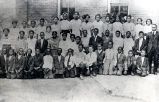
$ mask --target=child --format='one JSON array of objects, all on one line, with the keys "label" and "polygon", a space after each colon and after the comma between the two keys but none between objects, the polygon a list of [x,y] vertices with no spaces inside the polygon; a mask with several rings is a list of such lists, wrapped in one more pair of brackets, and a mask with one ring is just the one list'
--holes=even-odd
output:
[{"label": "child", "polygon": [[125,68],[126,61],[126,57],[123,53],[123,47],[119,47],[118,50],[118,52],[115,59],[116,67],[114,70],[114,74],[116,75],[120,75],[118,76],[122,75],[123,72]]},{"label": "child", "polygon": [[36,49],[35,51],[35,55],[33,56],[34,64],[34,78],[44,78],[43,68],[42,67],[44,63],[43,56],[40,52],[40,49]]},{"label": "child", "polygon": [[62,49],[60,48],[57,49],[58,56],[54,56],[53,59],[53,73],[55,76],[53,77],[57,78],[58,75],[62,75],[63,79],[64,77],[65,64],[64,66],[65,59],[64,56],[60,55],[62,54]]},{"label": "child", "polygon": [[23,73],[25,65],[25,59],[24,52],[23,48],[19,48],[18,55],[17,53],[15,64],[16,69],[15,70],[16,74],[16,78],[21,79],[23,78]]},{"label": "child", "polygon": [[30,30],[29,33],[29,38],[27,38],[27,48],[32,50],[32,56],[36,55],[35,54],[35,46],[37,39],[34,38],[34,36],[35,32],[32,30]]},{"label": "child", "polygon": [[86,64],[87,70],[87,74],[93,76],[91,75],[96,76],[97,72],[97,55],[94,51],[93,46],[89,46],[89,52],[86,56]]},{"label": "child", "polygon": [[51,26],[46,26],[45,37],[47,40],[51,38],[52,36],[52,30]]},{"label": "child", "polygon": [[99,29],[98,28],[94,28],[94,35],[90,38],[89,42],[89,46],[93,46],[93,49],[96,50],[97,50],[97,44],[100,44],[98,43],[103,44],[103,40],[99,35],[98,37],[99,32]]},{"label": "child", "polygon": [[44,62],[43,66],[44,70],[44,77],[45,79],[49,79],[53,78],[53,72],[52,74],[53,64],[53,57],[51,55],[50,49],[48,48],[43,58]]},{"label": "child", "polygon": [[113,44],[114,42],[113,48],[114,46],[115,53],[117,53],[118,47],[123,47],[124,45],[124,41],[122,37],[121,36],[121,32],[120,31],[116,31],[115,34],[115,36],[113,36]]},{"label": "child", "polygon": [[128,56],[127,56],[125,69],[124,74],[127,75],[125,74],[131,75],[135,75],[136,73],[136,59],[134,55],[133,57],[133,51],[131,50],[128,51]]},{"label": "child", "polygon": [[103,63],[104,65],[103,61],[104,63],[105,54],[102,48],[102,46],[103,45],[99,44],[98,43],[96,52],[97,56],[97,65],[98,69],[97,74],[98,72],[101,76],[103,73]]},{"label": "child", "polygon": [[115,55],[113,47],[113,43],[114,42],[110,41],[108,43],[108,48],[105,52],[105,57],[103,63],[104,61],[104,67],[103,74],[106,75],[112,75],[113,73],[113,69],[115,65]]},{"label": "child", "polygon": [[7,75],[7,79],[15,79],[16,77],[15,65],[16,57],[15,59],[15,54],[13,49],[10,49],[9,52],[9,57],[6,59],[7,63],[6,73]]},{"label": "child", "polygon": [[124,53],[127,57],[128,55],[129,50],[132,50],[132,48],[134,45],[134,40],[132,39],[131,32],[129,31],[126,32],[126,37],[124,39]]},{"label": "child", "polygon": [[139,76],[143,76],[143,77],[148,75],[149,73],[148,74],[149,70],[149,63],[148,58],[145,57],[145,53],[146,55],[145,50],[142,50],[141,52],[141,56],[138,57],[136,62],[137,66],[137,74],[141,75]]},{"label": "child", "polygon": [[110,31],[108,30],[107,29],[102,37],[103,39],[103,50],[106,51],[104,50],[108,49],[108,42],[111,41],[112,41],[112,37],[110,35]]},{"label": "child", "polygon": [[66,56],[65,59],[66,73],[66,78],[70,77],[73,78],[75,77],[75,59],[76,61],[74,54],[74,50],[70,48],[69,48]]}]

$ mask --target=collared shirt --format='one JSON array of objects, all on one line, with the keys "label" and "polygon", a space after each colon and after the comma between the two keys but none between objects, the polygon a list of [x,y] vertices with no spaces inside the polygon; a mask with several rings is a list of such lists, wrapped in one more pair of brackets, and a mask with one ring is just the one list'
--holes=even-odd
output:
[{"label": "collared shirt", "polygon": [[71,29],[71,26],[69,21],[67,20],[62,20],[61,23],[61,30],[67,30]]},{"label": "collared shirt", "polygon": [[119,32],[123,33],[123,24],[119,22],[114,22],[113,25],[113,33],[114,35],[112,36],[115,36],[115,32],[117,31],[121,31]]},{"label": "collared shirt", "polygon": [[[69,55],[65,57],[65,63],[64,63],[67,68],[67,65],[71,66],[72,69],[75,64],[76,59],[75,56],[70,56],[70,61],[69,59]],[[68,63],[68,61],[69,61],[69,62]]]},{"label": "collared shirt", "polygon": [[86,59],[86,55],[83,51],[81,52],[77,51],[79,52],[75,54],[75,59],[76,57],[75,63],[77,67],[82,63],[84,64]]},{"label": "collared shirt", "polygon": [[106,49],[105,54],[105,60],[114,60],[115,59],[115,55],[113,47],[112,49]]},{"label": "collared shirt", "polygon": [[139,51],[141,46],[142,46],[143,38],[142,38],[140,39],[139,40]]},{"label": "collared shirt", "polygon": [[143,65],[145,57],[141,57],[141,65]]},{"label": "collared shirt", "polygon": [[74,19],[70,21],[71,29],[72,29],[72,33],[76,35],[76,36],[80,36],[80,32],[81,24],[82,23],[80,19],[76,20],[75,21]]},{"label": "collared shirt", "polygon": [[144,33],[148,33],[152,31],[152,25],[145,25],[144,28]]},{"label": "collared shirt", "polygon": [[92,22],[87,22],[89,23],[83,22],[82,22],[81,26],[81,30],[87,30],[88,35],[86,36],[91,37],[91,30],[93,26]]},{"label": "collared shirt", "polygon": [[50,55],[46,55],[43,57],[44,61],[43,68],[47,68],[52,69],[53,65],[53,57]]},{"label": "collared shirt", "polygon": [[59,46],[60,38],[59,37],[55,38],[55,39],[51,37],[48,41],[49,47],[52,49],[60,47]]},{"label": "collared shirt", "polygon": [[27,41],[27,43],[28,47],[26,47],[32,49],[32,54],[34,57],[35,53],[35,46],[37,39],[33,38],[33,39],[28,38]]},{"label": "collared shirt", "polygon": [[96,52],[91,52],[93,53],[88,53],[86,56],[86,63],[88,66],[92,66],[94,62],[98,61],[97,60],[97,56]]},{"label": "collared shirt", "polygon": [[128,32],[129,30],[134,37],[133,33],[134,35],[135,24],[131,22],[129,23],[127,22],[123,24],[124,34],[126,34],[127,30]]},{"label": "collared shirt", "polygon": [[113,30],[113,25],[109,23],[105,22],[103,25],[103,32],[104,34],[106,30],[109,30],[111,33]]},{"label": "collared shirt", "polygon": [[70,42],[67,38],[66,41],[62,40],[59,42],[59,48],[62,48],[62,55],[65,56],[69,48]]},{"label": "collared shirt", "polygon": [[61,25],[62,24],[59,23],[51,25],[52,30],[57,32],[58,36],[59,36],[61,29]]}]

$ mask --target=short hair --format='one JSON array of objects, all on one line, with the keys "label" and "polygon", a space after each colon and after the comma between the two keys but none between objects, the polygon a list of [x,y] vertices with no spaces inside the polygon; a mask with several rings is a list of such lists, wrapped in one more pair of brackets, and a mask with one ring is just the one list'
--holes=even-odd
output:
[{"label": "short hair", "polygon": [[137,18],[137,22],[139,19],[142,21],[143,21],[142,18],[141,18]]},{"label": "short hair", "polygon": [[122,33],[118,30],[117,29],[116,33],[119,32],[117,33]]},{"label": "short hair", "polygon": [[131,33],[130,31],[127,31],[126,34],[128,33],[132,34]]},{"label": "short hair", "polygon": [[80,13],[76,11],[76,12],[73,13],[79,15],[79,14]]},{"label": "short hair", "polygon": [[32,20],[30,21],[36,23],[36,21],[34,20]]},{"label": "short hair", "polygon": [[82,46],[83,49],[84,47],[84,45],[83,44],[79,44],[78,46]]},{"label": "short hair", "polygon": [[3,31],[3,33],[6,29],[9,33],[10,32],[9,28],[4,28]]},{"label": "short hair", "polygon": [[19,35],[21,32],[25,35],[25,32],[23,31],[19,31]]},{"label": "short hair", "polygon": [[12,24],[15,23],[17,24],[19,22],[17,20],[13,20],[12,23]]},{"label": "short hair", "polygon": [[157,24],[151,24],[154,25],[157,27]]},{"label": "short hair", "polygon": [[80,36],[76,36],[76,40],[78,37],[81,41],[81,37]]},{"label": "short hair", "polygon": [[59,20],[60,19],[56,16],[52,18],[54,19],[53,20],[56,18]]},{"label": "short hair", "polygon": [[34,35],[35,32],[32,30],[30,30],[29,33],[31,33],[31,31]]},{"label": "short hair", "polygon": [[150,21],[152,25],[152,19],[148,19],[147,18],[146,23],[147,25],[147,21],[150,20]]},{"label": "short hair", "polygon": [[144,34],[144,32],[143,31],[139,31],[139,34],[142,34],[140,33]]},{"label": "short hair", "polygon": [[75,39],[75,34],[70,34],[70,37],[74,37]]},{"label": "short hair", "polygon": [[133,53],[133,50],[129,50],[128,53],[131,52]]},{"label": "short hair", "polygon": [[62,33],[62,36],[67,36],[67,33]]},{"label": "short hair", "polygon": [[41,21],[45,21],[45,19],[43,18],[41,18],[40,21],[43,20]]},{"label": "short hair", "polygon": [[51,26],[46,26],[46,29],[49,28],[51,29]]},{"label": "short hair", "polygon": [[113,41],[112,42],[111,40],[107,42],[109,43],[107,44],[112,43],[112,46],[114,44]]},{"label": "short hair", "polygon": [[118,49],[118,51],[120,47],[123,52],[123,47],[121,46],[119,46]]},{"label": "short hair", "polygon": [[57,31],[52,31],[52,34],[57,34]]},{"label": "short hair", "polygon": [[32,49],[30,48],[28,48],[27,51],[30,50],[32,54]]},{"label": "short hair", "polygon": [[130,15],[128,15],[127,18],[129,17],[131,19],[132,16]]},{"label": "short hair", "polygon": [[97,16],[99,16],[101,20],[101,15],[100,14],[96,14],[95,16],[95,20]]},{"label": "short hair", "polygon": [[41,34],[45,35],[45,33],[44,32],[40,32],[40,36]]}]

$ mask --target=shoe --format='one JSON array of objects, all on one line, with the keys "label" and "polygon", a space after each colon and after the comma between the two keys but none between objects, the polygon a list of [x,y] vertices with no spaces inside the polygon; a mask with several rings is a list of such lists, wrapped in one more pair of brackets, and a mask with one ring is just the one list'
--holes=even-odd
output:
[{"label": "shoe", "polygon": [[83,80],[84,80],[83,76],[80,75],[80,79]]}]

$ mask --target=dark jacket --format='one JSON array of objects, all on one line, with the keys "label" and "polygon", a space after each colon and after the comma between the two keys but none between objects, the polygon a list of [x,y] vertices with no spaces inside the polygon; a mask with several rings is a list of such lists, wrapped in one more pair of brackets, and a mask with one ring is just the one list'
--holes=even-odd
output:
[{"label": "dark jacket", "polygon": [[44,39],[42,47],[41,44],[41,39],[39,39],[36,41],[35,48],[36,49],[40,49],[41,54],[42,53],[46,53],[45,52],[48,47],[48,41],[45,39]]}]

